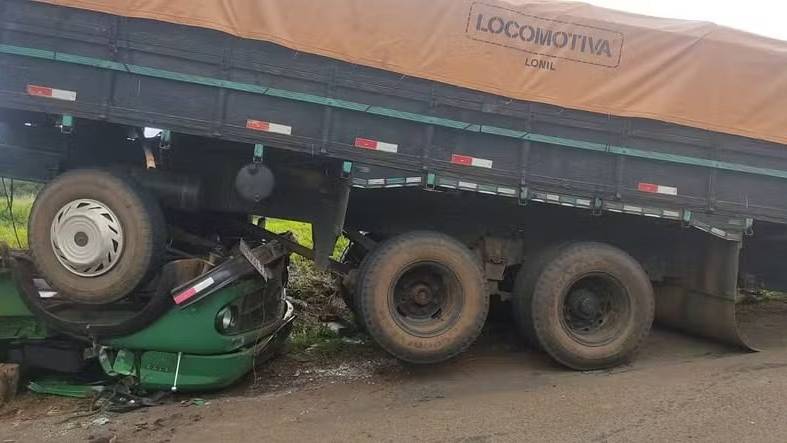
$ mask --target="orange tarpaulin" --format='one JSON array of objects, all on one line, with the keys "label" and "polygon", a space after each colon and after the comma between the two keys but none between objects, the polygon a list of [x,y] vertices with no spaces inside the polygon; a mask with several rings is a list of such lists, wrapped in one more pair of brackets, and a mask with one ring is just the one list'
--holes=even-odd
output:
[{"label": "orange tarpaulin", "polygon": [[50,3],[131,17],[146,18],[213,29],[243,37],[273,42],[298,50],[514,98],[613,115],[648,118],[787,144],[787,43],[707,23],[645,17],[573,2],[525,0],[496,1],[448,0],[224,0],[204,1],[182,0],[41,0]]}]

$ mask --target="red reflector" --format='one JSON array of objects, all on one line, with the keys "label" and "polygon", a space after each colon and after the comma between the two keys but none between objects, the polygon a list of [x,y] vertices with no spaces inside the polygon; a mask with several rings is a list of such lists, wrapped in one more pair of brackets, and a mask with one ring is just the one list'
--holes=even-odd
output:
[{"label": "red reflector", "polygon": [[365,139],[361,138],[357,138],[355,142],[355,146],[360,148],[369,149],[377,149],[377,142],[373,140]]},{"label": "red reflector", "polygon": [[33,96],[52,97],[52,88],[45,87],[32,85],[27,85],[27,93]]},{"label": "red reflector", "polygon": [[391,143],[382,142],[380,141],[362,138],[356,138],[355,142],[355,146],[359,148],[373,150],[390,153],[398,153],[398,145]]},{"label": "red reflector", "polygon": [[272,133],[286,135],[292,135],[292,127],[285,125],[263,121],[249,119],[245,128],[253,130]]},{"label": "red reflector", "polygon": [[192,287],[184,291],[173,297],[176,304],[180,305],[192,298],[199,293],[208,288],[215,283],[214,279],[210,277],[196,284]]},{"label": "red reflector", "polygon": [[262,121],[254,120],[248,120],[247,123],[247,128],[250,129],[260,131],[265,131],[265,132],[269,131],[270,127],[270,123]]},{"label": "red reflector", "polygon": [[657,193],[659,192],[658,187],[659,186],[655,184],[645,183],[639,183],[638,188],[639,191],[649,193]]},{"label": "red reflector", "polygon": [[192,287],[182,292],[174,297],[174,302],[178,305],[179,305],[185,302],[197,294],[197,292],[198,292],[196,288]]},{"label": "red reflector", "polygon": [[642,192],[651,193],[674,196],[678,196],[678,188],[670,186],[661,185],[646,183],[638,183],[638,190]]},{"label": "red reflector", "polygon": [[451,163],[456,164],[468,166],[472,166],[473,162],[473,158],[469,156],[458,155],[454,154],[455,155],[452,155]]},{"label": "red reflector", "polygon": [[76,101],[77,93],[73,91],[58,89],[43,86],[33,85],[27,85],[26,88],[27,94],[36,97],[43,97],[60,100],[69,101]]}]

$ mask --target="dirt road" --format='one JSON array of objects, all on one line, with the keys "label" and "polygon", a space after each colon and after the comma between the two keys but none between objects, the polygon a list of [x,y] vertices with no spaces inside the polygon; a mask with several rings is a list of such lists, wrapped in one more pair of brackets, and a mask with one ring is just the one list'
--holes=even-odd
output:
[{"label": "dirt road", "polygon": [[210,400],[205,406],[174,404],[110,417],[108,424],[93,417],[64,421],[62,413],[31,420],[4,418],[0,422],[0,441],[146,441],[150,442],[279,441],[447,441],[454,442],[517,441],[787,441],[787,347],[775,320],[758,321],[756,330],[766,328],[775,350],[754,354],[737,353],[711,343],[662,330],[655,331],[634,364],[611,371],[575,373],[556,366],[540,353],[520,348],[513,337],[495,330],[459,360],[438,366],[408,368],[377,353],[350,360],[324,361],[300,370],[291,365],[274,365],[261,384],[241,386]]}]

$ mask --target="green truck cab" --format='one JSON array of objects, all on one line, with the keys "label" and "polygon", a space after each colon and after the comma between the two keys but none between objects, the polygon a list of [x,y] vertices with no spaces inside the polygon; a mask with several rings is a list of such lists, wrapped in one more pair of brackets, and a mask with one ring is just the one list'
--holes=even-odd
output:
[{"label": "green truck cab", "polygon": [[[75,328],[66,331],[48,315],[43,315],[30,296],[53,300],[58,295],[34,277],[30,283],[37,285],[33,294],[24,282],[31,279],[30,266],[21,263],[23,252],[16,258],[6,258],[0,270],[0,361],[20,364],[23,370],[44,369],[68,373],[79,372],[97,362],[107,377],[130,380],[134,387],[143,391],[204,391],[224,388],[239,380],[255,366],[266,361],[279,352],[286,341],[295,318],[293,306],[286,301],[282,278],[286,267],[286,259],[280,258],[268,268],[270,272],[267,276],[260,275],[253,267],[244,265],[245,258],[230,258],[218,266],[205,268],[201,261],[183,260],[167,263],[164,273],[177,274],[178,279],[171,282],[172,289],[166,292],[177,295],[206,280],[214,283],[214,290],[208,288],[191,302],[179,307],[174,301],[158,319],[132,333],[121,335],[94,336],[75,334]],[[119,314],[104,313],[93,318],[86,318],[84,312],[78,312],[84,323],[103,323],[104,328],[109,317],[119,318]],[[59,318],[77,324],[76,318],[63,311],[58,311]]]}]

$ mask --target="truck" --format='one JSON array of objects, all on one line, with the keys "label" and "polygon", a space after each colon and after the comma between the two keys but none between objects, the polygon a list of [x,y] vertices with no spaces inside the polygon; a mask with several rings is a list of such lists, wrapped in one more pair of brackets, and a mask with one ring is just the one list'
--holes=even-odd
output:
[{"label": "truck", "polygon": [[[28,257],[38,275],[63,298],[87,309],[122,303],[161,275],[162,265],[178,254],[207,261],[215,246],[272,241],[336,274],[358,323],[387,353],[410,363],[436,363],[463,353],[482,332],[492,299],[507,301],[522,339],[570,369],[606,369],[631,360],[655,321],[742,348],[752,348],[735,324],[739,287],[786,287],[780,259],[787,231],[787,116],[786,43],[710,24],[643,17],[570,2],[377,0],[229,2],[194,5],[183,0],[119,2],[0,0],[0,176],[47,183],[31,210]],[[295,220],[312,223],[313,249],[268,231],[255,217]],[[167,309],[174,309],[214,283],[202,276],[170,296]],[[330,258],[340,234],[351,241],[341,259]],[[45,308],[36,315],[57,329]]]},{"label": "truck", "polygon": [[[222,389],[238,381],[255,367],[265,363],[283,351],[295,318],[294,307],[283,298],[283,269],[287,263],[283,248],[271,243],[253,251],[263,262],[272,258],[269,279],[263,279],[244,256],[226,257],[214,266],[198,258],[170,259],[150,287],[153,294],[137,291],[122,303],[86,308],[63,297],[41,279],[27,253],[0,246],[0,361],[13,368],[14,380],[0,378],[0,385],[9,384],[3,392],[14,395],[21,371],[32,382],[27,386],[35,392],[80,397],[103,395],[110,408],[122,411],[156,404],[162,393],[205,391]],[[171,309],[170,294],[192,286],[195,281],[213,280],[213,284],[178,309]],[[0,405],[8,399],[0,395]]]}]

